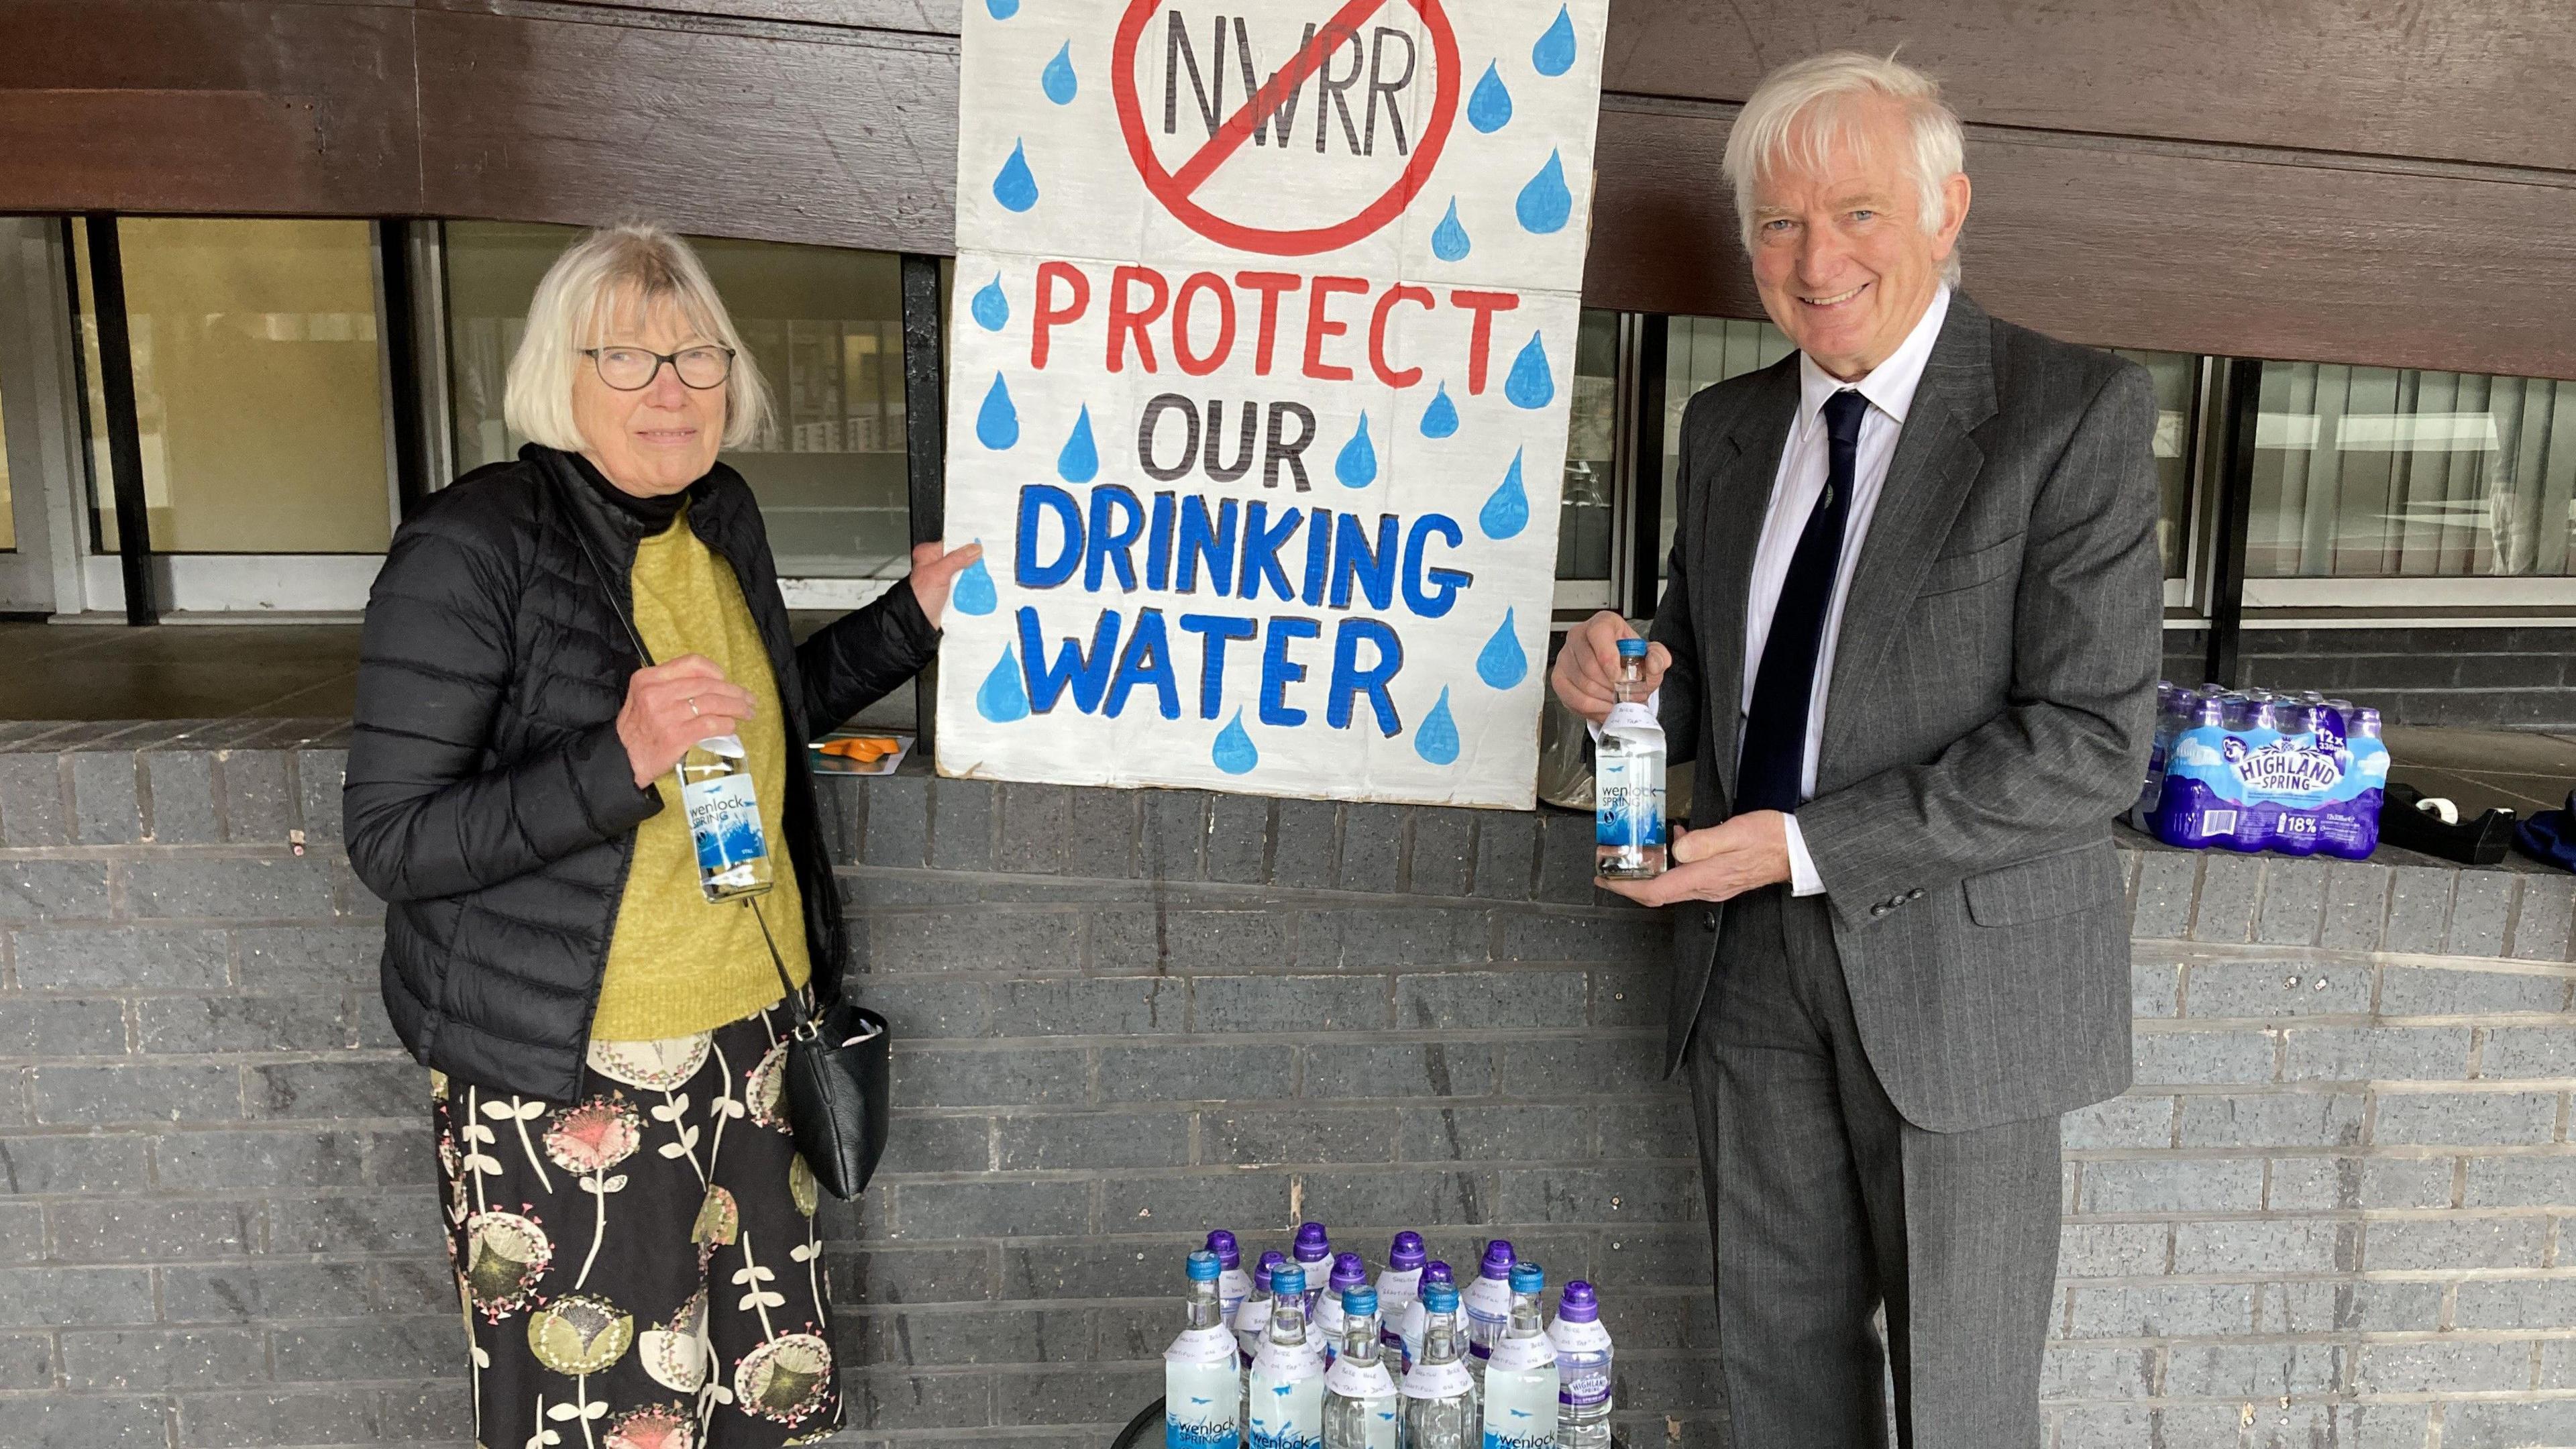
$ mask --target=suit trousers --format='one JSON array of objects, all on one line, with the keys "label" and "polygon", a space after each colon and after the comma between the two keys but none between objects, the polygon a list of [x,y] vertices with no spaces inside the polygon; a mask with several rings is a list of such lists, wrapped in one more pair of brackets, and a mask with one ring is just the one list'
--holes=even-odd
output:
[{"label": "suit trousers", "polygon": [[[1889,1425],[1886,1384],[1894,1383],[1896,1435],[1905,1449],[2030,1449],[2045,1442],[2037,1395],[2058,1257],[2061,1186],[2059,1119],[2054,1116],[1952,1133],[1927,1132],[1900,1117],[1865,1057],[1823,897],[1797,898],[1775,885],[1727,905],[1714,975],[1688,1055],[1713,1243],[1725,1445],[1738,1449],[1884,1449]],[[1885,1307],[1885,1342],[1872,1317]]]}]

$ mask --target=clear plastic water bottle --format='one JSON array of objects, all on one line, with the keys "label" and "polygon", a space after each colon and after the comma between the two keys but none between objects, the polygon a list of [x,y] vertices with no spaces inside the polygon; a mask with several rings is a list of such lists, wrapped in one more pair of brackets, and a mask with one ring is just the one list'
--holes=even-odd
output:
[{"label": "clear plastic water bottle", "polygon": [[1322,1348],[1328,1368],[1339,1353],[1344,1324],[1343,1296],[1348,1290],[1366,1286],[1367,1276],[1364,1261],[1358,1253],[1342,1252],[1335,1255],[1326,1291],[1318,1298],[1313,1325],[1315,1338]]},{"label": "clear plastic water bottle", "polygon": [[1334,1254],[1325,1225],[1319,1222],[1311,1221],[1299,1224],[1292,1243],[1290,1260],[1303,1271],[1307,1285],[1306,1307],[1310,1323],[1316,1311],[1316,1305],[1329,1280],[1333,1265]]},{"label": "clear plastic water bottle", "polygon": [[1242,1361],[1247,1370],[1257,1353],[1273,1310],[1273,1273],[1286,1262],[1284,1254],[1272,1249],[1261,1256],[1252,1275],[1250,1293],[1237,1313],[1234,1329],[1241,1351]]},{"label": "clear plastic water bottle", "polygon": [[1242,1269],[1240,1248],[1236,1236],[1228,1230],[1218,1229],[1207,1234],[1206,1250],[1216,1255],[1221,1267],[1218,1288],[1224,1319],[1229,1328],[1233,1326],[1243,1301],[1250,1295],[1251,1277]]},{"label": "clear plastic water bottle", "polygon": [[1463,1290],[1462,1296],[1469,1340],[1468,1366],[1480,1380],[1494,1346],[1510,1322],[1512,1294],[1510,1276],[1516,1257],[1514,1247],[1508,1240],[1496,1239],[1487,1244],[1476,1279]]},{"label": "clear plastic water bottle", "polygon": [[1644,703],[1650,692],[1644,678],[1647,640],[1625,638],[1618,643],[1620,671],[1615,687],[1616,701],[1601,728],[1595,750],[1596,837],[1596,874],[1609,879],[1642,879],[1657,876],[1666,869],[1666,739],[1654,712]]},{"label": "clear plastic water bottle", "polygon": [[1396,1373],[1410,1367],[1410,1356],[1404,1346],[1401,1321],[1417,1300],[1427,1255],[1421,1234],[1407,1229],[1394,1235],[1387,1267],[1379,1273],[1375,1287],[1381,1307],[1382,1339]]},{"label": "clear plastic water bottle", "polygon": [[[1403,1367],[1407,1371],[1422,1357],[1427,1311],[1423,1297],[1418,1295],[1401,1316],[1398,1330]],[[1425,1294],[1434,1283],[1455,1286],[1453,1270],[1445,1261],[1432,1260],[1424,1267],[1419,1289]]]},{"label": "clear plastic water bottle", "polygon": [[688,750],[676,766],[683,808],[692,832],[704,896],[712,903],[761,895],[773,888],[773,867],[745,747],[737,735],[721,735],[702,740]]},{"label": "clear plastic water bottle", "polygon": [[1165,1353],[1166,1379],[1165,1449],[1232,1449],[1239,1441],[1241,1401],[1236,1344],[1222,1320],[1217,1284],[1222,1269],[1215,1254],[1202,1250],[1188,1254],[1184,1328]]},{"label": "clear plastic water bottle", "polygon": [[1608,1329],[1599,1322],[1598,1300],[1593,1286],[1581,1279],[1567,1283],[1548,1334],[1556,1349],[1559,1383],[1556,1443],[1559,1449],[1609,1449],[1611,1442],[1610,1416],[1613,1406],[1613,1345]]},{"label": "clear plastic water bottle", "polygon": [[1461,1322],[1460,1297],[1454,1284],[1426,1281],[1421,1299],[1426,1313],[1421,1349],[1401,1382],[1404,1449],[1477,1449],[1482,1440],[1478,1385],[1466,1365],[1466,1336]]},{"label": "clear plastic water bottle", "polygon": [[1325,1380],[1323,1416],[1323,1449],[1397,1449],[1400,1435],[1399,1395],[1396,1380],[1388,1370],[1380,1338],[1379,1297],[1374,1289],[1359,1285],[1337,1294],[1344,1329]]},{"label": "clear plastic water bottle", "polygon": [[1309,1341],[1303,1271],[1290,1264],[1272,1270],[1272,1313],[1248,1381],[1250,1404],[1248,1442],[1252,1449],[1321,1449],[1324,1369],[1320,1349]]},{"label": "clear plastic water bottle", "polygon": [[1508,1323],[1495,1344],[1483,1377],[1483,1449],[1551,1449],[1557,1437],[1560,1389],[1560,1376],[1553,1342],[1546,1333],[1543,1316],[1544,1270],[1535,1261],[1516,1261],[1509,1275],[1510,1302]]}]

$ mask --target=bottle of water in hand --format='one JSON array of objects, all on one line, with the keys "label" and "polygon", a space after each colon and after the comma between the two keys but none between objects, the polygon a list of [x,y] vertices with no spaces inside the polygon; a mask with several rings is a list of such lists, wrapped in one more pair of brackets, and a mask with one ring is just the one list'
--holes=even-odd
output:
[{"label": "bottle of water in hand", "polygon": [[737,735],[704,738],[688,750],[677,765],[682,806],[692,832],[704,896],[711,903],[747,898],[768,892],[773,886],[773,866],[744,744]]},{"label": "bottle of water in hand", "polygon": [[1654,712],[1645,703],[1649,692],[1644,675],[1647,641],[1627,638],[1618,642],[1620,673],[1615,685],[1616,701],[1600,729],[1595,750],[1596,837],[1596,873],[1612,879],[1644,879],[1660,875],[1666,867],[1666,739]]},{"label": "bottle of water in hand", "polygon": [[1215,1254],[1202,1250],[1187,1255],[1188,1286],[1184,1328],[1166,1352],[1166,1416],[1164,1442],[1166,1449],[1235,1449],[1240,1435],[1240,1385],[1236,1343],[1224,1324],[1217,1289],[1221,1266]]}]

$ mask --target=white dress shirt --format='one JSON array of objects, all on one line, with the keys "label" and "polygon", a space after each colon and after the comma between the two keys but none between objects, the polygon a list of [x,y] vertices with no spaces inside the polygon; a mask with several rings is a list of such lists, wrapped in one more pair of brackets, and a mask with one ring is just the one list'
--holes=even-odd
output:
[{"label": "white dress shirt", "polygon": [[[1906,417],[1948,310],[1952,291],[1944,284],[1896,351],[1856,383],[1835,378],[1802,353],[1799,358],[1800,392],[1798,411],[1778,465],[1751,571],[1740,709],[1748,715],[1769,629],[1798,541],[1823,491],[1829,466],[1829,441],[1821,407],[1839,390],[1856,388],[1868,402],[1859,433],[1845,535],[1820,637],[1808,708],[1799,793],[1801,801],[1813,797],[1840,623],[1856,566]],[[1806,848],[1794,813],[1785,818],[1794,894],[1821,894],[1826,889]]]}]

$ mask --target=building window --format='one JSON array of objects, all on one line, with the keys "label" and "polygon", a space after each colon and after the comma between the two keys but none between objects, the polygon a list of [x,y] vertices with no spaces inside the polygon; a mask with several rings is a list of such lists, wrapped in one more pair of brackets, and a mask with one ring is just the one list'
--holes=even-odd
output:
[{"label": "building window", "polygon": [[[2195,459],[2203,368],[2200,357],[2188,354],[2115,348],[2118,355],[2141,364],[2150,373],[2158,411],[2152,446],[2159,489],[2158,541],[2167,581],[2178,584],[2189,577],[2191,558],[2190,502]],[[2169,604],[2181,601],[2169,592]]]},{"label": "building window", "polygon": [[[717,239],[691,239],[778,404],[774,435],[719,456],[744,475],[763,509],[791,607],[848,607],[872,597],[910,568],[899,258],[887,253]],[[456,460],[461,470],[512,457],[525,440],[507,430],[501,411],[503,379],[537,281],[578,230],[550,225],[446,222],[444,255]]]},{"label": "building window", "polygon": [[1555,598],[1558,609],[1587,610],[1610,606],[1614,595],[1618,500],[1617,465],[1619,368],[1621,363],[1620,314],[1604,309],[1586,309],[1581,313],[1570,397],[1567,452],[1563,462]]},{"label": "building window", "polygon": [[1661,506],[1656,558],[1659,579],[1666,573],[1680,508],[1681,423],[1692,395],[1716,383],[1772,365],[1796,351],[1782,332],[1770,322],[1713,318],[1673,317],[1669,323],[1664,400]]},{"label": "building window", "polygon": [[[379,338],[373,235],[369,221],[126,217],[117,220],[150,547],[157,554],[375,554],[389,543],[394,502],[387,446],[385,360]],[[96,468],[90,502],[96,551],[115,552],[118,534],[105,437],[105,409],[86,231],[73,227],[78,303]]]},{"label": "building window", "polygon": [[2398,606],[2457,604],[2532,605],[2576,602],[2571,553],[2571,496],[2576,496],[2576,384],[2536,379],[2290,362],[2264,362],[2261,369],[2246,560],[2248,605],[2348,604]]}]

